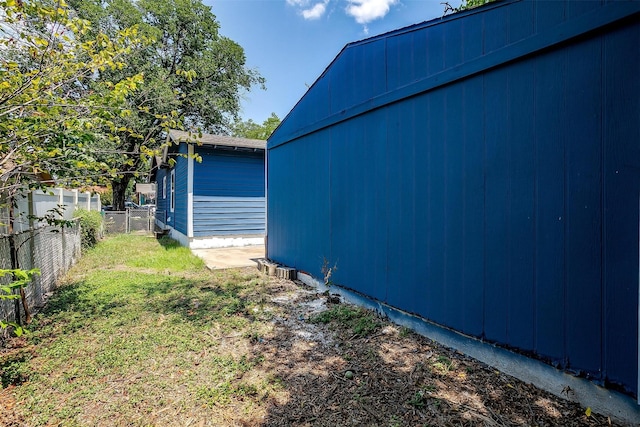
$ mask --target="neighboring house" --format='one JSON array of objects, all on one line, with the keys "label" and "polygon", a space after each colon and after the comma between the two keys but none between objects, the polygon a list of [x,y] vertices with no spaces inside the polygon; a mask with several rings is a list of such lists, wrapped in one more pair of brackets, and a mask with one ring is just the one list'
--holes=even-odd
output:
[{"label": "neighboring house", "polygon": [[268,140],[268,258],[323,279],[322,266],[336,266],[330,280],[383,307],[390,307],[482,341],[508,348],[633,397],[638,397],[638,344],[640,147],[640,2],[560,1],[509,1],[495,3],[346,45]]},{"label": "neighboring house", "polygon": [[169,136],[172,144],[165,149],[162,158],[154,158],[151,181],[156,183],[156,225],[169,231],[170,236],[185,246],[193,248],[204,248],[263,244],[265,229],[265,141],[206,134],[199,138],[186,132],[171,129]]}]

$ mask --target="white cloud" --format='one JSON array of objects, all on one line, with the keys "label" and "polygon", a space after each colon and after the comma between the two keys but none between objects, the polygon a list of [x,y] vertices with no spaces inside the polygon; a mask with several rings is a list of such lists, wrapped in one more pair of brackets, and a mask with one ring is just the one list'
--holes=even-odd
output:
[{"label": "white cloud", "polygon": [[325,0],[317,1],[314,3],[310,0],[286,0],[287,4],[296,8],[299,9],[299,13],[307,20],[311,20],[318,19],[323,16],[326,11],[329,0]]},{"label": "white cloud", "polygon": [[[356,22],[360,24],[366,24],[374,20],[384,17],[389,11],[391,6],[399,2],[396,0],[349,0],[349,4],[346,8],[346,13],[355,18]],[[292,0],[296,2],[300,0]]]},{"label": "white cloud", "polygon": [[301,12],[303,17],[308,20],[313,19],[319,19],[325,13],[328,0],[324,1],[316,4],[312,7],[304,10]]},{"label": "white cloud", "polygon": [[[368,29],[366,25],[372,21],[382,18],[389,13],[391,6],[398,4],[400,0],[345,0],[348,4],[344,10],[346,14],[353,17],[357,23],[362,24],[366,35],[368,33]],[[331,0],[286,0],[287,4],[297,9],[299,14],[306,20],[316,20],[324,16]]]}]

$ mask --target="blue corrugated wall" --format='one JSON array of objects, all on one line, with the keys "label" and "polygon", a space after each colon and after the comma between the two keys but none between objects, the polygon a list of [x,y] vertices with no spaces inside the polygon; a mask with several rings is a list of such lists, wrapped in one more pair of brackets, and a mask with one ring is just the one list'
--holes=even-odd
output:
[{"label": "blue corrugated wall", "polygon": [[603,384],[637,395],[638,338],[640,154],[640,2],[508,1],[348,45],[284,120],[268,142],[268,257],[321,278],[323,262],[338,266],[332,281],[455,330],[522,351]]}]

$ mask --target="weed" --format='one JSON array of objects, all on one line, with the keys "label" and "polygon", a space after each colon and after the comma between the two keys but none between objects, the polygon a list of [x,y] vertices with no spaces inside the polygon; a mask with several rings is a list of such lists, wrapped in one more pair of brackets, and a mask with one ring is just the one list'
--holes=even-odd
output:
[{"label": "weed", "polygon": [[370,347],[369,347],[366,352],[366,358],[372,362],[377,360],[380,359],[380,358],[377,351],[374,348]]},{"label": "weed", "polygon": [[350,329],[353,334],[360,337],[368,336],[380,327],[380,324],[372,312],[362,308],[343,304],[333,307],[310,318],[311,323],[333,324]]},{"label": "weed", "polygon": [[408,403],[412,406],[419,409],[424,407],[426,404],[426,399],[425,394],[423,390],[418,390],[412,397],[409,401]]},{"label": "weed", "polygon": [[411,337],[413,333],[413,331],[409,328],[405,326],[402,326],[399,332],[400,337],[405,338]]},{"label": "weed", "polygon": [[334,266],[331,266],[329,261],[325,258],[323,258],[323,264],[321,268],[321,273],[322,271],[325,286],[329,286],[333,283],[331,279],[331,278],[337,269],[337,262],[332,265]]},{"label": "weed", "polygon": [[416,408],[420,409],[430,405],[438,409],[441,404],[440,399],[431,396],[434,391],[435,391],[435,387],[431,386],[427,386],[418,390],[411,398],[408,403]]},{"label": "weed", "polygon": [[436,387],[434,386],[435,385],[429,384],[425,386],[421,389],[429,393],[432,393],[436,391]]},{"label": "weed", "polygon": [[440,355],[437,359],[432,365],[435,371],[440,374],[443,375],[449,372],[453,367],[453,363],[450,359],[445,356]]},{"label": "weed", "polygon": [[26,353],[22,352],[7,357],[0,361],[0,379],[1,387],[5,388],[11,385],[19,385],[25,382],[29,377],[28,360],[31,358]]},{"label": "weed", "polygon": [[395,415],[394,415],[390,418],[389,422],[389,426],[392,427],[401,427],[402,425],[401,420]]}]

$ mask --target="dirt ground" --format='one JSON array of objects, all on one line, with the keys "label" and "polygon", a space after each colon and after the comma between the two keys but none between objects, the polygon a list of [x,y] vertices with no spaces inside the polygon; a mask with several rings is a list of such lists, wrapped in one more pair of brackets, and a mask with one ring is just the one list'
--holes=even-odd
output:
[{"label": "dirt ground", "polygon": [[[501,373],[492,368],[367,312],[356,309],[299,282],[271,278],[268,282],[268,303],[273,309],[272,328],[266,333],[257,333],[249,338],[231,334],[219,342],[219,350],[245,352],[248,348],[261,355],[260,374],[277,378],[281,386],[279,392],[269,394],[264,401],[255,403],[253,411],[231,405],[212,408],[207,425],[252,426],[556,426],[597,426],[618,425],[604,416],[593,413],[587,416],[585,409]],[[0,389],[0,426],[25,426],[12,409],[16,404],[10,388]],[[318,315],[324,311],[336,314],[324,318],[327,323],[318,322]],[[355,313],[360,315],[348,321],[338,313]],[[185,417],[184,423],[176,424],[159,422],[151,425],[191,425]]]},{"label": "dirt ground", "polygon": [[275,302],[286,306],[289,317],[278,319],[275,335],[262,344],[272,356],[273,368],[283,380],[291,398],[281,404],[274,402],[268,416],[261,425],[276,426],[344,426],[349,425],[372,426],[505,426],[518,425],[541,426],[576,426],[617,425],[607,418],[593,413],[587,416],[583,408],[501,373],[490,367],[380,318],[375,319],[378,325],[374,332],[364,336],[354,335],[353,330],[337,322],[324,325],[307,322],[318,312],[335,305],[324,295],[318,294],[300,282],[277,281],[272,289]]}]

